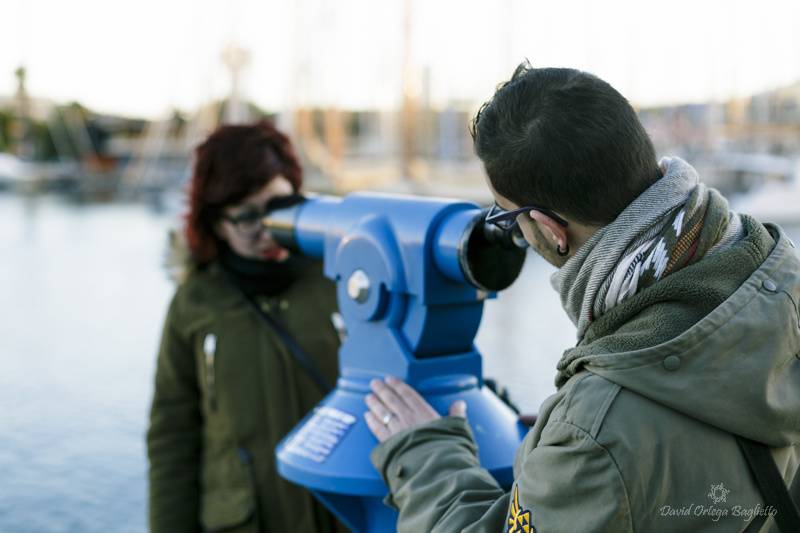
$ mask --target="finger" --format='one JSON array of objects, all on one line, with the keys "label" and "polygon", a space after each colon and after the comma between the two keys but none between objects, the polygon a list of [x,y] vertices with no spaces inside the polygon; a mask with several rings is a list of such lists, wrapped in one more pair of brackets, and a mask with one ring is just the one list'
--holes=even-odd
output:
[{"label": "finger", "polygon": [[375,416],[371,411],[369,411],[364,413],[365,420],[368,427],[374,436],[381,442],[383,442],[391,436],[390,430],[385,426]]},{"label": "finger", "polygon": [[[400,419],[397,415],[390,410],[373,394],[366,395],[365,401],[370,409],[369,411],[376,420],[388,431],[388,435],[391,435],[405,428],[407,424]],[[388,415],[388,423],[383,422]]]},{"label": "finger", "polygon": [[462,400],[457,400],[450,405],[449,411],[449,415],[457,417],[466,418],[467,404]]},{"label": "finger", "polygon": [[386,378],[387,384],[414,410],[425,412],[434,415],[438,416],[438,414],[428,402],[413,388],[403,381],[390,376]]},{"label": "finger", "polygon": [[374,378],[370,383],[371,388],[375,394],[388,409],[391,412],[405,420],[409,412],[412,411],[411,406],[404,401],[395,391],[395,390],[382,381]]},{"label": "finger", "polygon": [[373,394],[368,394],[365,398],[365,402],[369,408],[370,412],[379,420],[382,420],[390,411],[381,401],[378,397]]}]

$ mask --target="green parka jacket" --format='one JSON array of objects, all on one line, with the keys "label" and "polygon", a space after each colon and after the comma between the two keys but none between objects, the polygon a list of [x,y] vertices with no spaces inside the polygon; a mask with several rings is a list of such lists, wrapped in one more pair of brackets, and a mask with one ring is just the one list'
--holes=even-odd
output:
[{"label": "green parka jacket", "polygon": [[[322,393],[217,263],[202,270],[194,270],[178,288],[169,308],[158,356],[154,393],[147,442],[149,460],[150,528],[155,533],[195,532],[199,530],[249,532],[328,531],[343,530],[308,492],[281,479],[275,469],[274,450],[277,442],[322,398]],[[274,317],[314,359],[317,367],[332,385],[338,372],[337,353],[339,338],[330,318],[336,307],[334,284],[322,277],[320,264],[308,262],[295,282],[279,296],[260,300],[260,306]]]},{"label": "green parka jacket", "polygon": [[514,464],[515,483],[506,493],[478,463],[471,431],[463,419],[448,417],[396,435],[375,448],[372,459],[392,490],[388,501],[399,509],[399,532],[616,532],[720,532],[777,531],[734,436],[739,435],[768,445],[795,501],[800,501],[800,323],[800,261],[792,243],[776,228],[743,216],[746,237],[738,243],[674,273],[617,306],[594,322],[580,345],[565,352],[559,365],[558,391],[543,403],[537,422],[520,446]]}]

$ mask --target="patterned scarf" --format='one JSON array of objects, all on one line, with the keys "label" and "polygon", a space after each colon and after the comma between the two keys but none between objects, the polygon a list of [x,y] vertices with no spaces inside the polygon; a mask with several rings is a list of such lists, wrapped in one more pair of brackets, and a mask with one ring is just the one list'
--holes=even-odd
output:
[{"label": "patterned scarf", "polygon": [[[719,194],[699,183],[697,174],[693,167],[679,158],[663,158],[659,163],[665,175],[639,196],[611,223],[598,230],[551,278],[551,283],[560,296],[563,307],[577,328],[577,339],[581,340],[592,321],[634,294],[656,283],[665,276],[698,260],[707,254],[731,245],[742,237],[742,228],[738,214],[729,211],[727,203]],[[709,207],[712,203],[715,207],[711,213]]]}]

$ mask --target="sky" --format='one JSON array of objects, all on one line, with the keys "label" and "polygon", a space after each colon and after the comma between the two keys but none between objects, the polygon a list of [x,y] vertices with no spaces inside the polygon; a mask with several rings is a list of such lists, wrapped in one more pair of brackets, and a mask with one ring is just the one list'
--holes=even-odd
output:
[{"label": "sky", "polygon": [[528,0],[193,0],[0,0],[0,98],[12,95],[16,86],[13,70],[22,63],[28,68],[28,92],[60,102],[77,100],[98,111],[151,118],[165,117],[174,107],[190,112],[209,99],[222,97],[230,91],[231,78],[221,61],[222,50],[231,43],[248,51],[250,59],[241,76],[242,95],[267,109],[278,110],[304,105],[396,109],[402,95],[405,9],[409,9],[408,55],[411,67],[407,79],[412,92],[427,96],[433,106],[477,105],[527,57],[534,66],[565,66],[589,71],[608,81],[639,106],[740,97],[800,80],[800,35],[795,26],[800,17],[800,0],[672,0],[550,1]]}]

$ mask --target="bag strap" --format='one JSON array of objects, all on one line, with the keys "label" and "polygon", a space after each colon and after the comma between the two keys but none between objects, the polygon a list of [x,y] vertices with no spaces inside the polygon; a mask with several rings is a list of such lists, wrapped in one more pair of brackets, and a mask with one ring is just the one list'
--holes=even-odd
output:
[{"label": "bag strap", "polygon": [[788,489],[769,449],[766,445],[738,436],[736,438],[765,501],[765,505],[774,507],[777,512],[774,516],[775,521],[782,533],[793,533],[800,532],[800,511],[790,495]]},{"label": "bag strap", "polygon": [[253,298],[240,289],[241,294],[268,326],[274,331],[289,350],[295,360],[319,389],[323,395],[327,395],[332,389],[320,372],[310,355],[306,352],[282,326],[276,322],[274,318],[261,308]]}]

